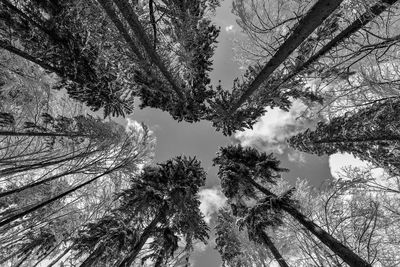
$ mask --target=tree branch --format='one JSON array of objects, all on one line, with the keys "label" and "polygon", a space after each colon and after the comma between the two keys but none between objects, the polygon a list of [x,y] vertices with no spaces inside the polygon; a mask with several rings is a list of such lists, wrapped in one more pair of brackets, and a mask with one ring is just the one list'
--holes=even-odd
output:
[{"label": "tree branch", "polygon": [[240,98],[230,109],[227,113],[228,117],[235,112],[258,88],[262,83],[266,81],[269,77],[306,38],[340,5],[343,0],[319,0],[307,13],[300,21],[295,29],[294,28],[290,37],[280,46],[278,50],[261,71]]},{"label": "tree branch", "polygon": [[178,96],[183,100],[185,100],[185,97],[181,89],[178,85],[174,78],[168,70],[157,53],[152,47],[146,33],[139,20],[136,14],[130,5],[126,0],[112,0],[116,5],[123,16],[128,23],[130,27],[143,47],[153,63],[156,65]]}]

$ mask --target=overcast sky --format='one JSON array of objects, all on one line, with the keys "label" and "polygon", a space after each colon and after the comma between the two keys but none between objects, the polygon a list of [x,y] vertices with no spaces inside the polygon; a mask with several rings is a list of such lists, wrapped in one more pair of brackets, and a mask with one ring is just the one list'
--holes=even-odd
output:
[{"label": "overcast sky", "polygon": [[[320,158],[313,156],[301,154],[288,150],[283,144],[288,131],[292,131],[296,124],[295,116],[302,110],[303,106],[299,103],[295,103],[294,107],[289,113],[277,110],[270,110],[255,126],[253,131],[247,131],[237,134],[231,138],[223,136],[220,132],[216,132],[209,122],[203,122],[192,124],[174,121],[168,113],[153,109],[136,110],[130,118],[144,122],[155,132],[157,139],[155,162],[163,161],[178,155],[196,156],[202,163],[208,174],[206,187],[200,193],[202,204],[201,208],[205,214],[210,226],[214,226],[214,219],[213,212],[223,205],[224,198],[219,191],[219,182],[216,176],[217,169],[212,166],[212,161],[218,148],[233,143],[239,143],[254,146],[261,150],[275,152],[282,161],[282,166],[291,170],[284,178],[293,181],[298,177],[308,179],[313,185],[318,186],[323,182],[331,179],[327,157]],[[233,60],[232,42],[235,35],[240,32],[235,22],[235,18],[231,13],[232,0],[225,0],[217,11],[215,22],[221,29],[218,46],[215,53],[212,77],[212,83],[216,85],[220,79],[224,88],[231,88],[234,78],[240,76],[239,66]],[[195,267],[204,267],[221,266],[220,257],[214,249],[213,235],[208,246],[197,249],[192,258]]]}]

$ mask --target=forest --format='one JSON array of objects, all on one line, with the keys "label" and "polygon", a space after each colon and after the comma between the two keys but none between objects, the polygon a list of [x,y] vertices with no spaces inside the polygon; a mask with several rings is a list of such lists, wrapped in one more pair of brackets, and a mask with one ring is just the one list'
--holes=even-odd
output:
[{"label": "forest", "polygon": [[[225,0],[236,21],[241,38],[232,40],[235,62],[240,65],[241,75],[234,79],[231,88],[211,78],[218,70],[214,65],[223,29],[216,19],[222,0],[0,0],[0,266],[30,267],[53,266],[116,266],[187,267],[191,266],[256,267],[391,267],[400,266],[400,54],[400,0]],[[197,155],[186,155],[180,152],[164,161],[155,161],[158,138],[153,126],[135,121],[135,112],[142,109],[160,110],[181,124],[192,126],[205,122],[230,145],[216,147],[211,161],[217,172],[218,188],[226,200],[211,221],[205,218],[200,195],[212,175]],[[249,132],[274,109],[288,115],[299,102],[304,108],[296,120],[296,127],[279,145],[288,147],[300,155],[314,155],[326,158],[337,153],[348,154],[364,162],[366,166],[347,166],[334,178],[320,177],[325,186],[315,187],[309,180],[300,178],[293,182],[286,178],[288,171],[277,153],[237,142],[238,133]],[[192,260],[200,247],[208,247],[220,254],[220,260],[213,265]]]}]

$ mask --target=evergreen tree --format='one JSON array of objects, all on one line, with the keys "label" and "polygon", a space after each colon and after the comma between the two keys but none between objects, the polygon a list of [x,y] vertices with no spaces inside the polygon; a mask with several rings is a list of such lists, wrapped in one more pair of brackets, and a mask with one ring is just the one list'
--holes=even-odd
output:
[{"label": "evergreen tree", "polygon": [[216,233],[216,248],[221,256],[223,264],[223,266],[243,266],[243,263],[241,259],[242,253],[242,246],[235,230],[235,219],[230,213],[229,209],[221,209],[218,211],[217,222],[215,227]]},{"label": "evergreen tree", "polygon": [[363,160],[369,161],[378,166],[384,168],[394,175],[400,175],[399,153],[396,151],[400,144],[399,121],[400,101],[396,99],[390,99],[385,101],[380,101],[352,113],[347,113],[343,116],[334,118],[328,123],[320,122],[314,131],[309,129],[293,137],[288,140],[290,146],[298,150],[319,155],[339,153],[349,153]]},{"label": "evergreen tree", "polygon": [[[315,102],[322,104],[324,91],[319,94],[317,90],[310,90],[310,81],[317,77],[326,82],[320,82],[323,86],[335,79],[346,80],[358,71],[353,65],[359,66],[368,55],[374,55],[372,60],[376,61],[375,53],[380,53],[384,54],[396,45],[399,39],[396,31],[392,31],[386,27],[387,31],[382,31],[382,27],[372,27],[374,32],[368,32],[367,37],[359,33],[363,27],[380,16],[391,19],[390,8],[396,4],[396,0],[379,1],[373,4],[361,4],[360,16],[353,15],[355,8],[339,1],[326,2],[304,1],[287,1],[283,2],[269,1],[253,1],[249,4],[242,0],[236,0],[234,4],[234,11],[240,17],[239,24],[248,35],[250,40],[256,48],[242,49],[258,60],[247,60],[245,64],[248,68],[242,81],[236,80],[232,91],[218,90],[215,98],[211,102],[212,111],[208,118],[218,130],[222,129],[224,135],[230,135],[235,131],[240,131],[252,127],[259,117],[265,114],[265,107],[288,109],[294,99],[301,99],[310,106],[315,106]],[[351,93],[360,84],[356,84],[343,95]],[[371,44],[370,39],[376,40],[376,44]],[[363,39],[359,41],[353,41],[359,37]],[[265,65],[258,67],[260,61]],[[245,46],[249,45],[246,39]],[[293,6],[294,10],[289,8]]]},{"label": "evergreen tree", "polygon": [[[204,119],[208,111],[206,102],[215,94],[209,86],[209,72],[211,71],[212,59],[219,30],[211,21],[210,17],[220,1],[212,0],[180,1],[169,0],[149,1],[146,7],[136,4],[131,5],[128,1],[113,0],[100,0],[100,4],[130,47],[133,52],[137,49],[132,45],[136,42],[140,44],[139,49],[144,50],[149,61],[148,65],[154,64],[156,68],[147,67],[143,70],[139,69],[135,71],[135,79],[138,85],[142,102],[141,107],[151,106],[169,112],[175,119],[193,122]],[[122,15],[129,27],[124,26],[124,21],[119,20],[118,14]],[[133,34],[134,38],[129,35],[130,30]],[[145,25],[150,25],[147,29]]]},{"label": "evergreen tree", "polygon": [[104,108],[104,115],[123,115],[132,111],[133,103],[133,95],[127,94],[125,84],[117,78],[118,74],[110,62],[105,62],[102,53],[101,40],[96,40],[87,32],[88,18],[93,20],[94,12],[98,14],[97,19],[101,14],[92,1],[81,3],[75,0],[58,2],[50,1],[26,1],[22,3],[6,0],[1,0],[0,4],[1,8],[0,25],[0,47],[37,64],[50,72],[54,72],[61,77],[62,81],[58,84],[58,88],[65,88],[71,97],[84,103],[95,111]]},{"label": "evergreen tree", "polygon": [[[138,255],[146,245],[150,251],[140,257],[143,263],[151,257],[158,267],[167,262],[178,248],[178,241],[182,240],[187,251],[192,250],[192,245],[195,240],[206,242],[208,228],[199,209],[200,203],[196,196],[200,186],[204,185],[205,179],[205,174],[198,160],[182,157],[178,157],[155,166],[145,168],[140,176],[132,179],[130,188],[122,192],[119,196],[119,206],[108,216],[86,227],[75,240],[76,244],[75,249],[79,255],[89,253],[89,257],[83,262],[82,266],[91,266],[95,264],[112,264],[120,266],[131,266],[134,262],[138,262]],[[106,222],[115,227],[104,226]],[[109,232],[109,227],[115,230]]]},{"label": "evergreen tree", "polygon": [[[289,214],[348,264],[353,267],[360,266],[372,266],[332,236],[301,213],[291,198],[293,192],[291,189],[279,197],[269,189],[270,185],[276,183],[276,179],[284,169],[279,167],[279,161],[274,158],[271,154],[259,153],[257,150],[250,148],[245,149],[240,146],[230,146],[225,148],[221,148],[216,159],[214,159],[214,164],[219,165],[219,170],[218,174],[224,194],[235,205],[240,208],[242,205],[243,198],[256,200],[260,198],[257,210],[263,210],[270,214],[278,214],[283,211]],[[273,216],[274,220],[280,218]],[[260,196],[261,192],[262,198]]]},{"label": "evergreen tree", "polygon": [[[269,247],[266,248],[262,246],[261,247],[259,242],[251,241],[249,233],[243,229],[244,224],[240,223],[241,219],[236,219],[229,207],[224,207],[218,211],[217,223],[216,224],[216,248],[221,256],[224,266],[234,267],[247,266],[260,266],[267,267],[274,257],[269,254]],[[240,224],[240,229],[238,225],[238,224]]]}]

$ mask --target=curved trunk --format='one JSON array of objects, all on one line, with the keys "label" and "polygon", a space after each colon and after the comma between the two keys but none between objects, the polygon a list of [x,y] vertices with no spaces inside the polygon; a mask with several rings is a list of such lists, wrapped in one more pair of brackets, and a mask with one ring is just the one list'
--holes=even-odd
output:
[{"label": "curved trunk", "polygon": [[129,253],[118,265],[120,267],[127,267],[131,266],[131,265],[146,242],[153,233],[154,230],[157,225],[165,215],[167,208],[165,204],[159,211],[159,212],[156,216],[151,222],[143,231],[142,235],[141,235],[139,240],[132,249]]},{"label": "curved trunk", "polygon": [[270,250],[274,257],[277,262],[279,263],[280,267],[289,267],[289,266],[284,259],[277,248],[276,248],[274,244],[267,234],[262,230],[259,230],[258,232],[260,236],[266,247]]},{"label": "curved trunk", "polygon": [[[344,245],[320,227],[305,216],[294,207],[289,204],[285,202],[280,202],[282,209],[288,213],[315,236],[323,243],[328,247],[336,254],[345,262],[352,267],[372,267],[371,265],[356,254],[349,248]],[[277,196],[250,178],[246,178],[247,181],[268,197],[272,197],[278,199]]]}]

